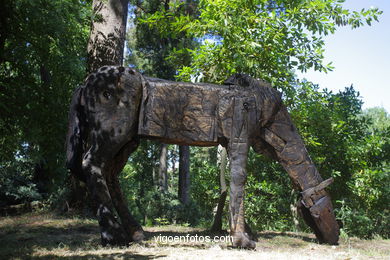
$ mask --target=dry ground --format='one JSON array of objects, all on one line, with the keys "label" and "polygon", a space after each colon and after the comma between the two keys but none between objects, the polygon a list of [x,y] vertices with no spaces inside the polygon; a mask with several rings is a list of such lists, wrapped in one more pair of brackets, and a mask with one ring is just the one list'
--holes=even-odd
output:
[{"label": "dry ground", "polygon": [[141,244],[136,244],[126,247],[104,248],[100,246],[100,239],[96,220],[81,219],[74,217],[61,217],[48,213],[33,213],[15,217],[0,217],[0,259],[156,259],[160,258],[175,259],[285,259],[291,260],[296,259],[390,259],[390,240],[375,239],[371,240],[362,240],[355,238],[342,238],[339,246],[318,245],[311,234],[300,233],[260,232],[256,250],[247,250],[231,249],[227,243],[202,242],[183,242],[163,243],[155,240],[159,235],[182,236],[208,235],[212,237],[216,235],[200,229],[177,226],[170,226],[146,228],[146,241]]}]

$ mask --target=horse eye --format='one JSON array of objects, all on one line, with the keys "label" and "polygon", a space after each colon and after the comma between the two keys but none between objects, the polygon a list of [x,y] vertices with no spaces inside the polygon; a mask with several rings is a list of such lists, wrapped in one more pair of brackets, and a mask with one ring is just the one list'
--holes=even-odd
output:
[{"label": "horse eye", "polygon": [[104,91],[103,94],[103,95],[108,101],[112,96],[108,91]]}]

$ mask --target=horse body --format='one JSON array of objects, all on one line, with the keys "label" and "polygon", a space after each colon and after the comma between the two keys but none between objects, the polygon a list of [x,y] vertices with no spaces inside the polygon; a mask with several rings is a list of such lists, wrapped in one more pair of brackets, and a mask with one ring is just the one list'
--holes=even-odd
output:
[{"label": "horse body", "polygon": [[261,125],[268,121],[281,102],[279,92],[265,85],[243,87],[238,85],[223,85],[186,83],[150,78],[146,78],[147,82],[143,89],[143,94],[140,111],[138,134],[145,137],[156,138],[168,143],[202,146],[210,146],[224,144],[233,138],[245,134],[248,138],[254,135]]},{"label": "horse body", "polygon": [[[142,228],[134,219],[129,211],[121,193],[117,176],[122,169],[131,153],[137,148],[139,138],[154,138],[166,143],[172,143],[184,145],[213,146],[220,144],[227,148],[231,167],[230,200],[230,231],[234,238],[233,246],[254,248],[255,244],[249,237],[245,229],[244,208],[244,187],[246,179],[246,165],[249,148],[278,160],[286,170],[298,190],[306,192],[299,208],[307,224],[312,228],[320,242],[337,243],[339,233],[329,196],[324,189],[328,182],[324,183],[308,154],[300,137],[290,118],[286,108],[282,103],[280,94],[266,83],[240,74],[233,76],[226,81],[226,85],[183,83],[144,77],[134,70],[121,67],[104,67],[88,77],[84,85],[75,91],[72,101],[67,141],[67,166],[76,175],[87,181],[91,194],[98,204],[97,212],[103,244],[125,244],[130,241],[137,241],[143,238]],[[117,220],[114,214],[115,208],[122,222]]]}]

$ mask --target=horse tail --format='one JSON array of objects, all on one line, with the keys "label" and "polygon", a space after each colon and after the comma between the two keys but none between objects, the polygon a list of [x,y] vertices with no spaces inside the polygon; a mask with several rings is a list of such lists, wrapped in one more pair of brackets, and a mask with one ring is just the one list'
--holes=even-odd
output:
[{"label": "horse tail", "polygon": [[72,174],[82,181],[86,182],[86,178],[83,173],[82,168],[83,146],[85,135],[86,120],[84,110],[82,103],[82,93],[84,88],[80,86],[74,92],[72,98],[69,114],[68,126],[68,130],[66,138],[66,166]]}]

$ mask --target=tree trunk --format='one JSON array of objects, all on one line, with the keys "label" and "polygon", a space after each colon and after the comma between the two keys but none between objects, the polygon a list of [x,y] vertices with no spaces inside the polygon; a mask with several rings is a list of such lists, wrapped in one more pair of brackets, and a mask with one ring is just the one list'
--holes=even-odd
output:
[{"label": "tree trunk", "polygon": [[160,154],[158,175],[158,182],[159,190],[165,192],[167,192],[168,188],[168,184],[167,167],[167,156],[168,148],[167,144],[161,144],[160,149]]},{"label": "tree trunk", "polygon": [[88,47],[88,72],[96,71],[99,67],[107,65],[122,65],[123,61],[123,57],[128,7],[128,0],[93,0],[93,19]]},{"label": "tree trunk", "polygon": [[189,146],[179,146],[179,180],[178,197],[182,204],[188,204],[189,200],[189,196],[190,176],[190,164],[189,160],[190,156],[190,151]]},{"label": "tree trunk", "polygon": [[178,163],[178,146],[176,145],[174,145],[174,148],[170,150],[171,152],[170,159],[171,167],[171,171],[170,169],[171,174],[169,175],[169,179],[168,186],[173,187],[172,184],[173,182],[174,184],[174,176],[175,176]]},{"label": "tree trunk", "polygon": [[293,198],[292,202],[290,204],[290,209],[293,219],[294,226],[295,230],[293,231],[297,232],[299,231],[299,227],[298,212],[297,205],[295,201],[296,201],[296,196],[297,198],[296,192],[293,188],[291,192],[291,197]]},{"label": "tree trunk", "polygon": [[218,202],[216,214],[215,214],[214,219],[213,226],[212,224],[211,230],[215,232],[221,232],[222,230],[222,217],[227,195],[227,188],[225,176],[226,169],[227,163],[227,153],[226,148],[219,146],[218,149],[218,153],[221,155],[219,156],[220,162],[220,186],[221,188],[219,201]]}]

